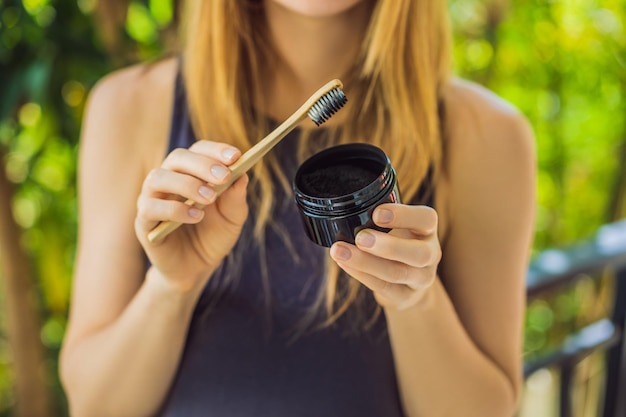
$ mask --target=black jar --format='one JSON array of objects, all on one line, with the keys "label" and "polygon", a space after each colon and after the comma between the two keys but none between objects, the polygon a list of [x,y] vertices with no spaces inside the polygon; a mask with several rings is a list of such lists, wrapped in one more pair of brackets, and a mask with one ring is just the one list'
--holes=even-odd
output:
[{"label": "black jar", "polygon": [[354,244],[356,235],[361,229],[369,228],[386,232],[390,230],[375,225],[371,218],[373,210],[379,205],[385,203],[400,203],[400,198],[395,171],[385,153],[376,146],[362,143],[350,143],[329,148],[314,155],[305,161],[298,169],[293,184],[294,195],[307,234],[312,241],[322,246],[329,247],[336,241],[344,241]]}]

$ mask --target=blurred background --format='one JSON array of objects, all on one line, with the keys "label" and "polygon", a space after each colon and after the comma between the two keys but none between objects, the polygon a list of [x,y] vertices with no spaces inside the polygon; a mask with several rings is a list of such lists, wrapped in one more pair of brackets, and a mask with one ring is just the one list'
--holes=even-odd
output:
[{"label": "blurred background", "polygon": [[[65,330],[77,225],[75,166],[81,119],[89,89],[107,72],[135,62],[154,59],[174,50],[179,0],[0,0],[0,231],[0,416],[67,416],[66,402],[58,381],[57,358]],[[613,314],[619,272],[611,262],[596,262],[593,268],[571,269],[581,258],[569,247],[593,247],[604,225],[626,217],[626,0],[449,0],[455,35],[455,73],[485,85],[516,105],[530,120],[536,132],[539,175],[533,282],[568,275],[561,284],[529,291],[524,360],[529,364],[568,348],[567,343],[589,325]],[[576,358],[570,368],[530,366],[521,415],[537,417],[563,415],[600,416],[606,370],[606,351],[599,349]],[[565,406],[560,395],[565,373],[569,379]],[[612,232],[613,241],[621,242],[619,235]],[[587,250],[583,257],[598,257]]]}]

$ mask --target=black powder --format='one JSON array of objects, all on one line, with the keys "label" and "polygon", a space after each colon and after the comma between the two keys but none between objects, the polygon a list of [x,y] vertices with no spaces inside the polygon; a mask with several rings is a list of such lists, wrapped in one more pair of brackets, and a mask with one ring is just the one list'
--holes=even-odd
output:
[{"label": "black powder", "polygon": [[384,168],[377,164],[354,164],[344,163],[326,167],[322,167],[311,172],[303,174],[301,177],[299,187],[305,194],[316,197],[325,198],[331,198],[353,193],[365,187],[374,181]]}]

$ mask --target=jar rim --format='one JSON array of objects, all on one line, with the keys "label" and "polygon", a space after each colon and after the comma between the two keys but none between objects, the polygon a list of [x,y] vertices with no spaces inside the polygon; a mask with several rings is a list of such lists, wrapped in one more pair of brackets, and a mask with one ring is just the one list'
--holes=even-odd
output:
[{"label": "jar rim", "polygon": [[[386,154],[379,148],[373,145],[365,143],[349,143],[328,148],[310,157],[300,165],[293,181],[293,189],[296,202],[302,209],[313,214],[324,216],[324,215],[339,216],[353,212],[361,206],[377,200],[387,193],[395,184],[395,172]],[[381,172],[367,185],[356,191],[333,197],[323,197],[311,195],[301,189],[302,177],[320,167],[325,167],[356,160],[374,162],[380,166]]]}]

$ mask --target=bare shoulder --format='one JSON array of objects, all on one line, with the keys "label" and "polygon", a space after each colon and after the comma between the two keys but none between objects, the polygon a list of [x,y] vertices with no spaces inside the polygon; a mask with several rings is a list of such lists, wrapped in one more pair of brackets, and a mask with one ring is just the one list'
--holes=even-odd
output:
[{"label": "bare shoulder", "polygon": [[534,152],[534,142],[532,130],[527,120],[514,106],[487,89],[477,84],[461,79],[453,79],[447,89],[445,96],[446,124],[446,150],[450,152],[452,157],[459,155],[458,149],[463,149],[463,155],[470,158],[475,152],[466,155],[465,151],[472,149],[477,153],[502,158],[521,156],[517,153],[523,150],[525,154]]},{"label": "bare shoulder", "polygon": [[162,96],[172,89],[178,65],[176,58],[168,58],[156,62],[139,64],[117,70],[103,77],[94,87],[91,94],[92,101],[116,104],[111,110],[120,110],[132,108],[134,104],[141,104],[150,105],[149,99]]},{"label": "bare shoulder", "polygon": [[[445,126],[443,178],[443,203],[450,228],[454,229],[453,223],[461,217],[476,210],[486,211],[505,209],[511,216],[515,216],[517,211],[532,211],[535,169],[535,152],[533,131],[525,117],[512,105],[485,88],[468,81],[456,79],[450,83],[445,94]],[[519,204],[514,208],[513,203]]]},{"label": "bare shoulder", "polygon": [[[176,66],[176,60],[164,60],[156,63],[139,65],[116,71],[100,80],[91,91],[84,118],[80,144],[79,171],[79,189],[81,212],[82,233],[100,237],[105,231],[91,232],[102,227],[97,221],[93,221],[95,213],[105,213],[109,217],[118,216],[121,229],[132,232],[135,201],[147,172],[162,161],[166,148],[170,124]],[[122,234],[111,234],[112,239],[119,239]],[[131,233],[124,238],[128,241],[133,238]]]},{"label": "bare shoulder", "polygon": [[83,135],[83,142],[105,140],[107,146],[115,147],[119,145],[126,150],[139,150],[143,148],[163,148],[169,130],[171,106],[173,99],[173,91],[177,65],[176,59],[170,58],[153,63],[137,65],[118,70],[102,78],[91,91],[84,122]]}]

